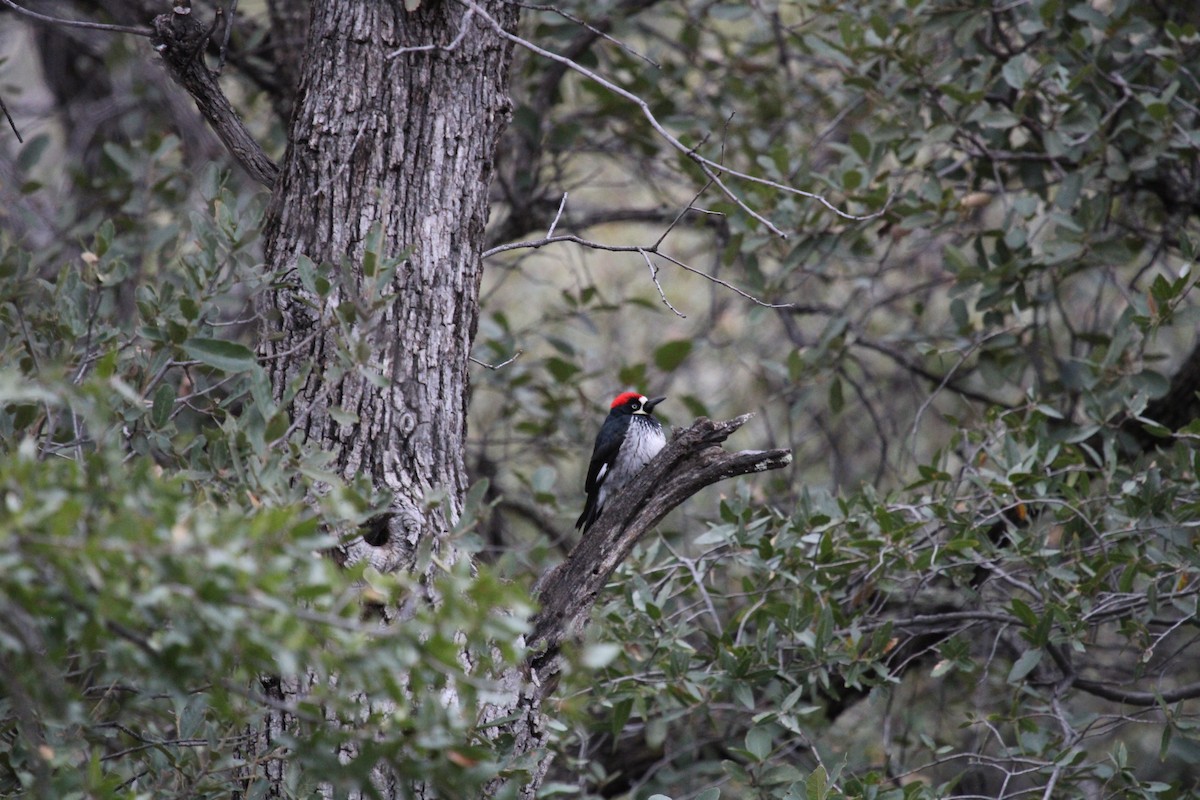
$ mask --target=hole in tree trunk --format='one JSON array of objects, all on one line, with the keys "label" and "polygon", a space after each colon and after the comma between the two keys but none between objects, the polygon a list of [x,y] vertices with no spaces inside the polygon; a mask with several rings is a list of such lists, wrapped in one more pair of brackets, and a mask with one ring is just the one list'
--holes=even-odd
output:
[{"label": "hole in tree trunk", "polygon": [[376,516],[366,521],[360,528],[363,539],[367,544],[376,547],[380,547],[388,543],[390,536],[388,521],[392,518],[393,514],[385,513]]}]

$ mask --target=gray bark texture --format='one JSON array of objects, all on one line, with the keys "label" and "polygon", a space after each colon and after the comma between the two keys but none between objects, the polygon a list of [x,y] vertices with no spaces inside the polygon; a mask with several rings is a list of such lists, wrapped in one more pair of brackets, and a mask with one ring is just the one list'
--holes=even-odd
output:
[{"label": "gray bark texture", "polygon": [[[434,490],[444,492],[451,519],[459,514],[467,482],[464,460],[468,390],[468,356],[477,325],[482,246],[494,152],[511,110],[506,86],[512,47],[457,3],[433,0],[408,13],[401,3],[376,0],[327,0],[313,3],[306,54],[287,149],[266,222],[266,257],[270,267],[289,269],[303,256],[327,270],[346,263],[354,283],[322,302],[291,281],[272,294],[264,311],[267,320],[260,348],[278,399],[291,398],[292,418],[314,442],[336,455],[337,470],[347,479],[363,475],[398,497],[385,529],[341,554],[346,561],[368,560],[383,572],[408,566],[418,540],[440,541],[445,534],[443,514],[427,512],[425,500]],[[381,230],[383,256],[403,257],[382,312],[351,323],[351,334],[370,355],[370,367],[382,380],[339,368],[334,342],[346,332],[338,327],[339,307],[366,300],[375,289],[361,275],[365,239],[375,225]],[[508,28],[515,26],[516,6],[493,1],[488,13]]]},{"label": "gray bark texture", "polygon": [[[391,511],[365,535],[345,543],[335,555],[344,564],[366,561],[382,572],[413,568],[418,544],[439,553],[443,564],[459,558],[446,541],[447,525],[460,515],[467,484],[464,454],[468,396],[468,357],[477,326],[482,247],[495,146],[510,116],[508,77],[512,46],[457,2],[426,0],[410,13],[399,0],[313,0],[287,149],[276,181],[264,231],[267,266],[289,276],[261,305],[264,325],[259,349],[277,400],[288,403],[294,425],[335,459],[336,470],[346,479],[364,476],[395,495]],[[303,694],[302,681],[284,680],[262,686],[276,707],[257,736],[256,753],[270,753],[290,722],[284,710]],[[388,300],[368,316],[347,311],[380,298],[380,290],[362,269],[368,233],[379,231],[381,256],[404,259],[381,294]],[[310,259],[327,277],[345,276],[325,299],[303,290],[296,267],[300,258]],[[404,786],[382,766],[373,773],[375,789],[382,798],[425,796],[424,788]],[[494,0],[481,4],[507,30],[516,27],[516,5]],[[366,353],[370,372],[343,366],[339,346]],[[282,794],[283,765],[268,759],[266,768],[274,794]],[[436,492],[445,499],[441,510],[426,501]]]}]

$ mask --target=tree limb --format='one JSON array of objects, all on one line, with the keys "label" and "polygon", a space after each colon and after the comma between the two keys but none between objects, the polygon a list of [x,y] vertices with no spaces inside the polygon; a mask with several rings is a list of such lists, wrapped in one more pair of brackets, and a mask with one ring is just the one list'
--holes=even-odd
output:
[{"label": "tree limb", "polygon": [[678,432],[661,452],[644,468],[635,481],[608,502],[595,524],[563,562],[543,577],[536,589],[541,609],[535,617],[527,645],[533,654],[530,666],[540,672],[550,666],[565,639],[584,627],[595,600],[618,565],[628,556],[639,539],[669,512],[703,488],[729,477],[784,467],[792,461],[790,449],[729,452],[718,445],[753,416],[749,414],[718,423],[703,417],[684,430]]},{"label": "tree limb", "polygon": [[[746,414],[731,420],[718,422],[702,417],[686,429],[677,431],[661,452],[640,472],[637,479],[608,501],[599,517],[565,561],[546,574],[534,589],[542,609],[534,616],[526,644],[531,654],[525,665],[507,670],[497,682],[510,696],[510,701],[485,710],[481,720],[510,737],[514,756],[541,752],[548,738],[542,715],[542,705],[558,684],[561,644],[584,629],[593,606],[617,566],[628,556],[639,539],[672,510],[704,487],[729,477],[781,468],[791,463],[792,453],[786,449],[728,452],[719,445],[753,416]],[[530,781],[518,793],[522,800],[533,797],[551,761],[542,754],[531,765]],[[484,788],[483,797],[494,797],[505,785],[505,777],[499,777]]]},{"label": "tree limb", "polygon": [[154,47],[160,54],[171,77],[193,97],[198,109],[236,160],[254,179],[268,188],[273,188],[280,169],[266,154],[244,125],[231,104],[221,90],[215,75],[208,69],[203,60],[203,51],[210,33],[190,13],[184,14],[174,12],[160,15],[154,19]]}]

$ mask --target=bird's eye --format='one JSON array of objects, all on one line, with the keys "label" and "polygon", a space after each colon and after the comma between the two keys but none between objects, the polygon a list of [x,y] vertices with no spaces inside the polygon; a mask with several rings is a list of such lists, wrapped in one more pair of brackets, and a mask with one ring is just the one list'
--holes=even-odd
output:
[{"label": "bird's eye", "polygon": [[636,411],[640,409],[641,405],[640,401],[633,401],[632,404],[632,410]]}]

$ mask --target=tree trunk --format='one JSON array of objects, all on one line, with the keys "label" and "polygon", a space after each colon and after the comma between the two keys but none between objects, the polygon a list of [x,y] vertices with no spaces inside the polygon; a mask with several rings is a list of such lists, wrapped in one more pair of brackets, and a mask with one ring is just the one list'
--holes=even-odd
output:
[{"label": "tree trunk", "polygon": [[[265,253],[269,269],[286,270],[288,279],[264,300],[260,352],[277,401],[287,404],[295,426],[333,458],[342,478],[368,475],[376,487],[394,493],[392,513],[366,537],[344,544],[337,555],[345,564],[366,560],[382,572],[414,568],[417,545],[439,552],[442,564],[458,560],[445,538],[448,523],[458,518],[467,486],[464,457],[468,395],[468,356],[477,325],[482,246],[494,152],[511,110],[507,90],[511,45],[459,3],[425,0],[411,13],[397,0],[314,0],[288,145],[265,224]],[[379,255],[403,259],[390,282],[380,286],[362,269],[372,231],[379,231]],[[277,711],[260,732],[256,751],[266,754],[289,721]],[[507,30],[516,26],[516,5],[492,0],[479,4]],[[301,689],[293,680],[262,687],[274,698],[290,702]],[[324,297],[302,278],[310,263],[334,286]],[[375,784],[383,797],[411,795],[382,773]],[[337,356],[344,349],[366,354],[370,375]],[[268,767],[274,793],[281,793],[282,767]],[[427,501],[436,492],[444,498],[444,514]],[[370,314],[356,311],[376,302]]]},{"label": "tree trunk", "polygon": [[[295,391],[291,416],[309,438],[336,456],[337,471],[346,479],[367,474],[377,487],[395,492],[396,503],[388,530],[344,554],[350,560],[365,558],[384,571],[408,566],[418,541],[444,537],[444,515],[427,513],[425,499],[436,489],[444,492],[451,520],[458,515],[467,484],[464,464],[469,352],[477,326],[481,252],[494,150],[511,110],[506,88],[511,47],[457,3],[427,0],[411,14],[398,2],[327,0],[314,3],[307,52],[286,154],[265,227],[267,265],[295,274],[298,258],[307,257],[328,277],[349,274],[323,301],[294,282],[269,295],[261,349],[278,401]],[[347,313],[357,303],[370,303],[376,287],[361,271],[367,236],[378,225],[383,257],[405,257],[387,288],[388,302],[368,318]],[[338,346],[367,347],[374,378],[353,370],[343,373],[335,354]],[[515,6],[493,1],[489,13],[507,27],[515,25]]]}]

